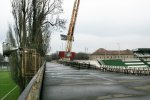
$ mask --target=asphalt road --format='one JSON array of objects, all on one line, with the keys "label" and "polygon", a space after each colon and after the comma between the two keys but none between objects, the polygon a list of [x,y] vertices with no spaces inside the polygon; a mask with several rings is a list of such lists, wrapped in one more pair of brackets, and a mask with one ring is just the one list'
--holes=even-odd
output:
[{"label": "asphalt road", "polygon": [[94,70],[80,70],[73,68],[69,66],[65,66],[58,64],[51,63],[47,63],[47,65],[45,73],[43,89],[42,96],[42,100],[150,100],[150,76],[136,76],[132,75],[120,74],[109,72],[102,72]]}]

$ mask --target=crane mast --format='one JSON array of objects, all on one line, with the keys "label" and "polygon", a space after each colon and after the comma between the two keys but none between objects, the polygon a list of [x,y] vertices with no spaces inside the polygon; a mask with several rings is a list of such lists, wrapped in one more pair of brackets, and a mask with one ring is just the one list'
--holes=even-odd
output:
[{"label": "crane mast", "polygon": [[81,0],[75,0],[73,9],[70,23],[68,32],[67,36],[67,40],[66,49],[67,57],[69,57],[71,53],[73,39],[74,31],[75,26],[78,12],[80,1]]}]

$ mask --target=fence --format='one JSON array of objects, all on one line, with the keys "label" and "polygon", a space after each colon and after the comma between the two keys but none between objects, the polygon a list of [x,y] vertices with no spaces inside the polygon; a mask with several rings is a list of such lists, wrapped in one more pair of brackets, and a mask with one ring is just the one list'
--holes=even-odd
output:
[{"label": "fence", "polygon": [[95,66],[90,64],[89,62],[89,64],[76,62],[70,61],[72,62],[60,61],[62,62],[58,62],[65,65],[70,66],[81,69],[86,69],[84,68],[89,69],[94,69],[99,70],[103,72],[111,72],[122,73],[126,74],[141,75],[150,75],[150,68],[148,67],[131,67],[129,68],[125,66],[114,66],[100,65],[100,67]]},{"label": "fence", "polygon": [[46,62],[44,62],[42,66],[38,71],[34,77],[32,79],[25,89],[19,97],[18,100],[39,100],[40,98],[41,91],[43,79],[44,74],[45,70]]},{"label": "fence", "polygon": [[0,62],[0,71],[9,71],[10,70],[9,63],[10,62],[6,62],[2,61],[4,62]]},{"label": "fence", "polygon": [[40,67],[41,67],[42,59],[39,53],[37,53],[35,49],[29,49],[25,48],[22,53],[22,68],[23,66],[22,70],[23,74],[22,72],[23,76],[31,77],[34,76]]}]

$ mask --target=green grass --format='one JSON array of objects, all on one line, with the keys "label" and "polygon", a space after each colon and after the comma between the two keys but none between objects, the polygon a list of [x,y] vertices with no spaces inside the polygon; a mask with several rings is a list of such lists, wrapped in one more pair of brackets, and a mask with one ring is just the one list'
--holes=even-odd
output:
[{"label": "green grass", "polygon": [[[5,71],[0,71],[0,99],[2,99],[7,93],[13,89],[16,85],[11,78],[10,73],[11,72]],[[15,87],[15,90],[10,93],[4,100],[17,100],[19,94],[19,90],[18,85],[16,89]]]},{"label": "green grass", "polygon": [[[19,95],[19,87],[17,87],[12,93],[5,98],[5,100],[13,100],[17,100]],[[12,99],[12,98],[13,98],[14,99]]]},{"label": "green grass", "polygon": [[102,60],[105,65],[118,66],[126,66],[124,62],[121,61],[123,60],[118,59],[116,60]]}]

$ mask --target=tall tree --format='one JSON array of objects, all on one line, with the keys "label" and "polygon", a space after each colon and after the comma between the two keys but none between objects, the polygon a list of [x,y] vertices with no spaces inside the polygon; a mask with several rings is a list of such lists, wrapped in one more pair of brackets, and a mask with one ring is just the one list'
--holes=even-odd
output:
[{"label": "tall tree", "polygon": [[[52,31],[50,29],[57,27],[59,27],[64,28],[65,22],[65,20],[61,19],[60,19],[58,15],[63,11],[61,6],[62,2],[61,0],[13,0],[12,2],[12,6],[13,10],[12,10],[15,21],[15,25],[14,27],[16,35],[18,42],[17,42],[20,47],[26,47],[35,48],[41,53],[45,53],[44,51],[46,50],[43,50],[48,48],[45,48],[45,44],[46,45]],[[44,49],[43,47],[44,45]]]},{"label": "tall tree", "polygon": [[[12,78],[15,82],[20,88],[20,93],[24,90],[25,86],[25,81],[23,75],[22,77],[22,73],[21,69],[22,71],[21,60],[21,56],[17,53],[19,52],[12,52],[10,56],[9,57],[10,67],[11,65],[10,69]],[[16,44],[15,39],[13,35],[12,29],[9,24],[9,29],[7,33],[7,37],[6,40],[11,46],[12,47],[16,47]]]},{"label": "tall tree", "polygon": [[80,52],[76,54],[74,59],[77,60],[89,60],[89,54],[83,53],[84,52]]},{"label": "tall tree", "polygon": [[[13,46],[16,46],[21,48],[25,48],[36,49],[39,54],[40,52],[41,56],[45,56],[46,53],[49,45],[49,42],[51,34],[55,28],[65,28],[64,26],[66,21],[64,19],[60,19],[59,16],[59,14],[63,12],[62,5],[62,0],[13,0],[11,1],[12,5],[12,12],[14,19],[15,23],[12,29],[10,27],[8,33],[9,33],[7,41],[12,44],[13,41]],[[9,59],[11,64],[12,70],[13,75],[12,73],[13,78],[20,87],[21,92],[24,89],[26,81],[23,81],[22,71],[20,70],[22,69],[21,64],[21,54],[20,56],[17,52],[13,52]],[[15,35],[15,37],[14,38],[13,31]]]}]

